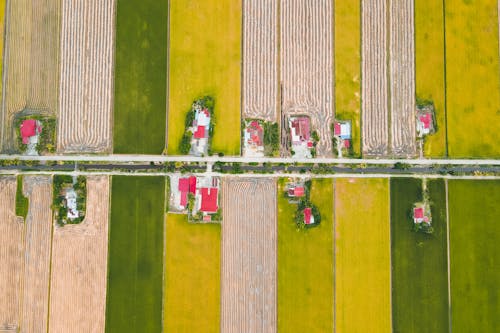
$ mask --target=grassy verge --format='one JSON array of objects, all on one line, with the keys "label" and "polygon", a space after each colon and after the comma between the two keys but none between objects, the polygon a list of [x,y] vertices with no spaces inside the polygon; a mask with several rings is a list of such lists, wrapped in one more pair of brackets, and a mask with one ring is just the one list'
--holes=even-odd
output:
[{"label": "grassy verge", "polygon": [[335,189],[335,298],[335,324],[337,332],[391,332],[391,270],[389,212],[389,185],[387,179],[337,179]]},{"label": "grassy verge", "polygon": [[432,224],[435,232],[428,234],[413,231],[413,221],[411,217],[411,211],[415,202],[421,200],[422,194],[421,179],[391,179],[391,232],[392,254],[393,320],[394,332],[448,332],[448,301],[446,203],[444,180],[429,180],[427,184],[431,202]]},{"label": "grassy verge", "polygon": [[220,328],[220,253],[221,229],[219,224],[192,224],[187,222],[187,215],[169,214],[167,219],[166,262],[164,322],[164,332],[218,332]]},{"label": "grassy verge", "polygon": [[113,176],[112,191],[109,245],[107,300],[106,315],[106,332],[160,332],[162,328],[162,304],[164,205],[165,178],[161,177],[145,177]]},{"label": "grassy verge", "polygon": [[497,0],[476,0],[472,1],[458,0],[447,0],[446,5],[446,65],[448,141],[449,156],[456,158],[485,157],[500,157],[500,146],[498,142],[498,124],[500,120],[500,103],[499,56],[497,6]]},{"label": "grassy verge", "polygon": [[192,102],[199,97],[206,95],[212,96],[215,101],[215,116],[217,120],[212,141],[212,151],[236,156],[240,151],[240,73],[241,51],[241,0],[216,0],[199,1],[177,0],[171,2],[170,23],[169,111],[168,152],[175,155],[180,154],[179,147],[183,134],[186,113],[190,110]]},{"label": "grassy verge", "polygon": [[361,79],[360,66],[361,58],[360,51],[361,21],[360,4],[360,0],[335,0],[335,99],[335,108],[336,118],[352,120],[352,136],[353,152],[355,156],[360,156],[360,77]]},{"label": "grassy verge", "polygon": [[436,133],[427,137],[425,141],[424,150],[425,156],[434,157],[442,157],[446,156],[446,125],[445,102],[445,82],[444,43],[444,30],[443,1],[427,0],[415,0],[415,50],[416,72],[416,94],[418,98],[425,100],[430,100],[434,102],[436,117]]},{"label": "grassy verge", "polygon": [[161,154],[165,146],[167,60],[168,0],[117,0],[116,33],[114,121],[114,153],[124,153]]},{"label": "grassy verge", "polygon": [[278,332],[333,332],[333,253],[332,249],[333,235],[332,209],[333,205],[333,188],[331,179],[312,180],[311,201],[319,208],[322,218],[321,224],[317,227],[298,230],[294,220],[294,216],[296,208],[294,204],[289,204],[283,193],[284,179],[279,180],[278,199]]},{"label": "grassy verge", "polygon": [[28,198],[24,196],[23,191],[23,176],[19,175],[17,177],[16,204],[16,216],[19,216],[24,218],[25,220],[28,213],[29,206],[29,202]]},{"label": "grassy verge", "polygon": [[454,331],[491,333],[497,332],[500,325],[500,290],[498,286],[500,279],[500,255],[497,247],[500,242],[500,225],[497,220],[500,215],[500,181],[472,181],[454,180],[449,182],[450,242],[452,325]]}]

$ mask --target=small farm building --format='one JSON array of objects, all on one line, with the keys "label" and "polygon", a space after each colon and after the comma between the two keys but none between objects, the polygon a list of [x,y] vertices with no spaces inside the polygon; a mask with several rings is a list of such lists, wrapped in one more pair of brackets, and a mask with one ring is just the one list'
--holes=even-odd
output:
[{"label": "small farm building", "polygon": [[33,143],[31,138],[36,137],[41,133],[41,126],[38,121],[37,121],[33,119],[27,119],[22,122],[20,126],[20,131],[22,139],[23,144],[26,144]]},{"label": "small farm building", "polygon": [[291,197],[303,197],[305,193],[304,188],[303,186],[298,186],[296,187],[290,187],[288,190],[288,196]]},{"label": "small farm building", "polygon": [[216,188],[201,188],[201,202],[200,211],[207,213],[216,213],[218,209],[218,189]]},{"label": "small farm building", "polygon": [[314,217],[312,213],[312,209],[309,207],[307,208],[305,208],[303,212],[304,216],[304,223],[307,225],[314,224]]},{"label": "small farm building", "polygon": [[[310,139],[310,121],[308,117],[296,117],[292,118],[291,117],[290,126],[292,140],[292,144],[299,144]],[[311,146],[312,148],[312,141]]]},{"label": "small farm building", "polygon": [[415,206],[413,210],[413,215],[414,223],[417,224],[423,223],[430,224],[430,217],[426,212],[423,206]]}]

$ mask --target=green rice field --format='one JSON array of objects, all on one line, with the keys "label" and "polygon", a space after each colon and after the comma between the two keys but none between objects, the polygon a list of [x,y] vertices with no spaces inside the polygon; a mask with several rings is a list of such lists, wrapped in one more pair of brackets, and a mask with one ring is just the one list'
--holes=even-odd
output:
[{"label": "green rice field", "polygon": [[114,118],[114,153],[160,154],[165,149],[167,74],[167,41],[168,19],[168,0],[117,0],[116,31]]},{"label": "green rice field", "polygon": [[444,1],[426,0],[415,0],[415,51],[416,73],[416,95],[419,99],[431,101],[434,103],[436,117],[435,121],[436,133],[426,137],[425,140],[424,150],[425,156],[438,158],[447,156],[445,94],[445,61],[444,18],[443,5]]},{"label": "green rice field", "polygon": [[459,158],[482,157],[500,157],[500,146],[498,142],[498,125],[500,121],[500,103],[499,56],[497,0],[449,0],[445,2],[446,50],[447,117],[448,129],[448,151],[450,157]]},{"label": "green rice field", "polygon": [[333,197],[333,185],[331,179],[312,180],[311,201],[319,208],[321,215],[321,225],[312,228],[298,230],[294,221],[296,205],[289,203],[283,192],[284,179],[280,179],[278,191],[278,332],[333,332],[333,223],[332,219]]},{"label": "green rice field", "polygon": [[335,108],[336,118],[348,120],[352,120],[352,143],[353,151],[356,156],[360,156],[360,105],[361,57],[360,53],[361,43],[361,25],[360,0],[335,0],[335,100]]},{"label": "green rice field", "polygon": [[393,326],[394,332],[449,332],[448,305],[447,241],[446,212],[446,200],[445,185],[443,180],[427,180],[428,193],[431,201],[432,225],[435,231],[431,234],[413,231],[412,209],[414,203],[422,200],[422,183],[421,179],[398,178],[391,180],[391,238],[392,260],[392,282]]},{"label": "green rice field", "polygon": [[220,224],[198,224],[188,223],[186,215],[174,214],[168,214],[166,225],[166,258],[165,291],[164,322],[164,332],[219,332],[220,328],[220,258],[221,228]]},{"label": "green rice field", "polygon": [[500,180],[479,180],[475,181],[463,180],[449,180],[448,185],[449,215],[450,225],[450,240],[452,327],[454,332],[473,332],[490,333],[497,332],[500,325],[500,291],[499,287],[500,275],[500,254],[499,250],[500,236],[500,226],[499,222],[500,210]]},{"label": "green rice field", "polygon": [[212,152],[221,152],[227,155],[240,155],[240,124],[241,28],[242,15],[241,0],[172,0],[170,4],[170,57],[169,70],[168,153],[174,155],[180,154],[179,146],[185,127],[185,117],[195,99],[207,95],[212,96],[215,100],[215,114],[216,122],[212,144]]},{"label": "green rice field", "polygon": [[106,307],[106,332],[160,332],[162,328],[163,256],[164,222],[164,201],[165,179],[161,177],[150,177],[112,176],[112,190],[108,262],[108,281]]}]

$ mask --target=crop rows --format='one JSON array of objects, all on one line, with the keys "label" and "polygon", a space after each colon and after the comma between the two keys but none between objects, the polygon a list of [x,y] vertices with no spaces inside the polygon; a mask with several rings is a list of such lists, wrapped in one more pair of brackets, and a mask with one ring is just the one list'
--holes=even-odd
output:
[{"label": "crop rows", "polygon": [[367,155],[386,155],[388,148],[388,93],[387,70],[387,58],[386,54],[387,46],[387,23],[386,0],[362,0],[362,117],[362,139],[363,153]]},{"label": "crop rows", "polygon": [[51,278],[50,315],[49,320],[50,332],[103,332],[105,321],[106,285],[109,201],[109,178],[105,176],[87,177],[87,210],[85,220],[80,225],[67,225],[63,227],[55,227],[53,239],[53,254]]},{"label": "crop rows", "polygon": [[253,1],[243,1],[243,97],[242,101],[243,105],[243,114],[244,118],[257,118],[264,119],[268,121],[277,121],[276,112],[278,100],[278,85],[277,78],[278,74],[277,59],[278,52],[277,47],[277,2],[273,0],[255,0]]},{"label": "crop rows", "polygon": [[391,111],[391,151],[393,155],[402,156],[413,156],[416,152],[415,105],[415,76],[414,13],[414,0],[390,0],[390,53]]},{"label": "crop rows", "polygon": [[52,197],[52,182],[50,177],[44,176],[24,176],[24,191],[29,200],[30,205],[27,218],[25,224],[25,259],[23,275],[24,279],[22,286],[21,311],[21,316],[20,325],[23,332],[41,332],[47,330],[48,311],[50,258],[51,252],[52,217],[51,203]]},{"label": "crop rows", "polygon": [[59,20],[60,0],[17,0],[9,2],[6,17],[6,41],[4,69],[5,73],[5,99],[2,106],[2,116],[3,122],[1,140],[1,149],[6,150],[12,150],[14,142],[14,132],[12,125],[14,117],[23,111],[22,115],[34,113],[48,115],[57,115],[59,44],[59,30],[60,24]]},{"label": "crop rows", "polygon": [[22,278],[22,269],[24,261],[23,248],[23,237],[24,223],[17,221],[15,214],[16,177],[0,177],[0,261],[2,267],[0,277],[0,298],[1,302],[0,311],[0,329],[10,327],[17,327],[19,323],[20,295],[20,289]]},{"label": "crop rows", "polygon": [[62,152],[105,152],[111,150],[111,131],[113,92],[113,72],[115,1],[83,0],[62,0],[61,59],[61,75],[59,105],[58,140],[58,150]]},{"label": "crop rows", "polygon": [[280,20],[281,26],[281,88],[282,110],[286,116],[296,114],[305,114],[311,117],[312,125],[312,130],[317,130],[320,138],[317,148],[318,157],[330,155],[332,150],[330,125],[333,120],[333,105],[334,101],[333,82],[333,1],[321,0],[312,1],[302,0],[281,0]]},{"label": "crop rows", "polygon": [[277,235],[276,210],[276,185],[273,180],[259,179],[230,179],[223,182],[222,190],[223,194],[222,253],[222,268],[221,287],[222,291],[221,332],[276,332],[276,257]]}]

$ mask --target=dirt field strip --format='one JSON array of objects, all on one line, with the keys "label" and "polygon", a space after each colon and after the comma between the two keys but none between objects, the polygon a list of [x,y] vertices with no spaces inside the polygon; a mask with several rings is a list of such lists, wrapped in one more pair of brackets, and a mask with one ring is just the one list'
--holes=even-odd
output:
[{"label": "dirt field strip", "polygon": [[233,179],[223,180],[222,191],[223,198],[222,205],[223,212],[222,233],[222,272],[221,287],[222,291],[221,332],[276,332],[276,248],[277,244],[276,197],[276,184],[274,180],[268,179]]},{"label": "dirt field strip", "polygon": [[386,0],[362,0],[362,103],[362,146],[364,154],[370,156],[379,156],[386,155],[388,151],[387,143],[389,138],[388,131],[389,126],[388,121],[388,94],[387,61],[387,21]]},{"label": "dirt field strip", "polygon": [[390,75],[391,93],[390,97],[391,101],[391,154],[398,156],[415,156],[416,152],[415,103],[415,61],[414,0],[390,0]]},{"label": "dirt field strip", "polygon": [[5,60],[4,64],[5,78],[5,99],[2,106],[3,130],[1,145],[3,150],[13,149],[14,132],[12,128],[12,122],[15,115],[21,111],[25,110],[25,114],[31,113],[35,110],[37,114],[55,115],[57,110],[59,46],[60,8],[60,0],[18,0],[9,2],[7,16],[8,23],[6,31]]},{"label": "dirt field strip", "polygon": [[107,272],[109,201],[109,192],[110,184],[108,176],[92,176],[87,178],[87,210],[85,220],[79,225],[67,225],[63,227],[55,226],[53,238],[49,327],[49,332],[104,332],[105,324],[105,313]]},{"label": "dirt field strip", "polygon": [[110,152],[112,136],[111,131],[113,91],[113,68],[114,52],[115,0],[108,1],[88,0],[62,0],[61,59],[61,75],[59,101],[58,148],[59,152]]},{"label": "dirt field strip", "polygon": [[281,0],[280,14],[281,32],[281,69],[282,109],[284,115],[305,114],[311,116],[312,130],[317,130],[320,138],[317,148],[317,153],[319,157],[331,156],[332,150],[330,125],[333,120],[334,113],[333,108],[334,99],[333,82],[333,2],[325,0],[308,1],[304,0]]},{"label": "dirt field strip", "polygon": [[0,330],[6,327],[14,327],[19,326],[20,290],[24,260],[23,251],[23,239],[24,223],[18,222],[15,213],[16,181],[16,177],[0,177],[0,260],[2,267],[0,278]]},{"label": "dirt field strip", "polygon": [[52,181],[51,177],[43,176],[24,176],[24,192],[30,202],[28,214],[25,224],[25,262],[23,275],[24,279],[22,287],[22,300],[21,321],[20,326],[23,332],[42,332],[47,330],[49,286],[49,278],[51,247],[52,223],[52,212],[51,208],[52,200]]},{"label": "dirt field strip", "polygon": [[243,118],[258,118],[270,121],[277,121],[278,75],[277,58],[278,54],[277,33],[277,9],[278,3],[274,0],[255,0],[251,1],[243,1],[243,101]]}]

